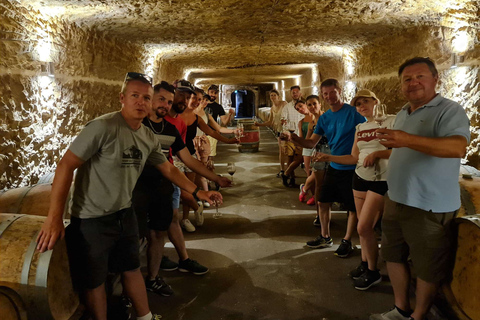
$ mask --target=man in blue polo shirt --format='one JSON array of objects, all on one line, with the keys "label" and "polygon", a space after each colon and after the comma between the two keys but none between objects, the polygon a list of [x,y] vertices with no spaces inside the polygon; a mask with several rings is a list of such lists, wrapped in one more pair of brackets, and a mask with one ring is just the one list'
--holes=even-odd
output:
[{"label": "man in blue polo shirt", "polygon": [[[370,320],[403,319],[423,320],[429,310],[439,285],[448,275],[452,257],[450,253],[451,242],[448,225],[461,205],[458,178],[461,158],[465,156],[470,137],[469,120],[462,106],[436,93],[435,88],[438,82],[438,72],[432,60],[418,57],[406,61],[398,68],[402,91],[408,102],[397,115],[394,130],[382,129],[377,130],[383,145],[393,149],[390,157],[387,181],[389,189],[385,199],[385,206],[382,224],[382,256],[387,262],[387,268],[395,296],[395,308],[385,313],[372,315]],[[409,295],[410,273],[407,259],[410,255],[417,277],[415,310],[411,311]]]},{"label": "man in blue polo shirt", "polygon": [[[330,105],[330,109],[319,118],[312,136],[308,139],[303,139],[294,134],[290,134],[290,139],[303,147],[314,148],[323,135],[328,139],[328,144],[332,155],[350,155],[354,139],[355,129],[358,124],[367,121],[364,117],[357,113],[356,108],[348,104],[342,102],[340,83],[335,79],[328,79],[323,81],[320,87],[322,95],[326,102]],[[344,238],[334,254],[340,257],[346,257],[354,250],[350,240],[356,229],[357,218],[352,189],[352,179],[355,168],[355,165],[344,165],[331,162],[326,172],[319,198],[319,214],[321,225],[321,235],[315,239],[307,242],[307,246],[313,248],[321,248],[330,247],[334,244],[330,234],[330,208],[332,202],[339,202],[343,203],[348,211],[348,215],[347,230]]]}]

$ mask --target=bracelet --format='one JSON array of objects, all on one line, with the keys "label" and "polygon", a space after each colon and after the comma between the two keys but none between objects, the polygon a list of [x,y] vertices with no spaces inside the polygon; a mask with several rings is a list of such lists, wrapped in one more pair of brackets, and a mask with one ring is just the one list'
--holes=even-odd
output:
[{"label": "bracelet", "polygon": [[192,194],[192,196],[196,199],[194,200],[198,201],[200,200],[197,195],[198,191],[200,191],[200,189],[201,188],[197,187]]}]

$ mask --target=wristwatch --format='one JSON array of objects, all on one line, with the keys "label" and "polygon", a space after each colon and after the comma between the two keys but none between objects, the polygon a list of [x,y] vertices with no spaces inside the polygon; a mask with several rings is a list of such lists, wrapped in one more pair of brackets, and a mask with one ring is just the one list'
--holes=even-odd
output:
[{"label": "wristwatch", "polygon": [[196,199],[194,200],[198,201],[200,200],[197,195],[198,191],[200,191],[200,189],[201,188],[197,187],[192,194],[192,196]]}]

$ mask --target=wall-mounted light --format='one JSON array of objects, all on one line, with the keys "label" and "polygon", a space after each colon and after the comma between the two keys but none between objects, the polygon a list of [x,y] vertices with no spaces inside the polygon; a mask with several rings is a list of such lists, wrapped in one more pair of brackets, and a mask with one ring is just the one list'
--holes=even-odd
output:
[{"label": "wall-mounted light", "polygon": [[354,53],[352,50],[348,49],[344,49],[343,53],[344,69],[347,76],[351,76],[354,74],[355,68],[354,57]]},{"label": "wall-mounted light", "polygon": [[471,39],[470,34],[466,31],[457,31],[455,35],[452,40],[452,50],[454,53],[461,54],[467,51],[469,47]]},{"label": "wall-mounted light", "polygon": [[343,92],[343,93],[345,100],[349,102],[355,95],[356,87],[356,83],[351,81],[347,81],[345,82],[345,86]]},{"label": "wall-mounted light", "polygon": [[285,92],[285,84],[284,80],[281,80],[281,86],[282,100],[285,100],[286,99]]},{"label": "wall-mounted light", "polygon": [[47,39],[43,39],[39,40],[35,48],[35,51],[37,55],[39,61],[43,62],[47,62],[52,61],[51,57],[51,53],[52,45],[51,41]]}]

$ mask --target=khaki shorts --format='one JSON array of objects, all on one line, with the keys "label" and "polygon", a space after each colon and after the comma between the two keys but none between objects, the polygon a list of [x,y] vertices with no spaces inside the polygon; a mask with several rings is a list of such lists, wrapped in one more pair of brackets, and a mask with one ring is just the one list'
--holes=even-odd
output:
[{"label": "khaki shorts", "polygon": [[450,272],[453,262],[453,256],[451,251],[452,243],[451,221],[455,216],[457,212],[435,213],[431,212],[398,203],[390,200],[387,193],[385,196],[385,204],[382,222],[382,233],[381,250],[383,259],[389,262],[406,263],[410,254],[416,275],[426,282],[437,283],[445,279]]},{"label": "khaki shorts", "polygon": [[290,156],[301,155],[302,153],[303,148],[302,147],[297,145],[292,142],[289,141],[285,143],[284,151],[287,156]]},{"label": "khaki shorts", "polygon": [[[172,159],[173,157],[174,166],[176,167],[182,172],[188,173],[193,172],[193,171],[184,164],[177,156],[173,156]],[[196,153],[191,155],[194,159],[197,159]]]},{"label": "khaki shorts", "polygon": [[214,138],[210,136],[207,136],[209,140],[210,144],[210,155],[208,156],[212,157],[216,156],[217,142],[219,141]]}]

